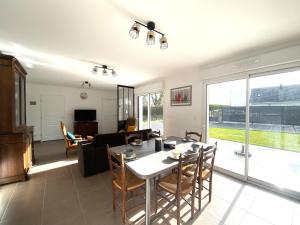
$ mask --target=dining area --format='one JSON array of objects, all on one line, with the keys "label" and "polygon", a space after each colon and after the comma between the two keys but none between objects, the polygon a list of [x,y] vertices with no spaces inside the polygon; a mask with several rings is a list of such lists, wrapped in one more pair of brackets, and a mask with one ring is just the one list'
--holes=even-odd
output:
[{"label": "dining area", "polygon": [[[201,208],[203,211],[203,200],[207,198],[207,203],[211,202],[212,198],[212,191],[214,160],[216,155],[217,147],[217,143],[210,145],[202,142],[202,135],[196,132],[186,132],[184,137],[168,136],[169,137],[160,136],[160,133],[153,131],[148,138],[144,141],[138,136],[134,136],[126,137],[127,140],[125,145],[111,147],[107,145],[108,158],[110,170],[113,204],[113,212],[120,210],[120,222],[123,224],[133,224],[137,221],[147,225],[153,224],[162,219],[167,214],[176,220],[176,225],[185,224],[201,214]],[[132,210],[136,207],[143,208],[143,213],[134,221],[129,221],[127,215],[128,211]],[[143,199],[139,204],[128,207],[135,198]]]}]

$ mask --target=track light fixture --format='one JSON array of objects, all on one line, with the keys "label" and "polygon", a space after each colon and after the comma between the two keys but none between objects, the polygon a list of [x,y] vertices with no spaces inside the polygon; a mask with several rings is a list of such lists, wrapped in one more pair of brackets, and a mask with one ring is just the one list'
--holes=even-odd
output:
[{"label": "track light fixture", "polygon": [[134,38],[132,39],[136,39],[139,37],[140,27],[141,26],[146,27],[148,30],[147,34],[146,43],[149,45],[154,45],[155,43],[155,32],[161,35],[160,42],[160,49],[167,49],[168,47],[167,39],[164,34],[156,30],[155,29],[155,23],[151,21],[146,24],[146,25],[140,22],[136,21],[135,22],[132,26],[129,32],[130,37]]},{"label": "track light fixture", "polygon": [[81,85],[82,88],[91,88],[92,86],[90,82],[88,81],[83,81]]},{"label": "track light fixture", "polygon": [[97,74],[98,73],[98,69],[103,69],[102,71],[102,75],[104,76],[108,76],[108,70],[110,70],[113,78],[117,77],[117,74],[115,70],[111,68],[110,68],[106,65],[95,65],[92,70],[91,72],[94,74]]}]

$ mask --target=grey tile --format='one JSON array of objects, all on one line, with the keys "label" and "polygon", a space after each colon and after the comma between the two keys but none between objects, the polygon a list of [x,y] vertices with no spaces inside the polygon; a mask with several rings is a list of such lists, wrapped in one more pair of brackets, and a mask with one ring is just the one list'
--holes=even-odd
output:
[{"label": "grey tile", "polygon": [[39,214],[40,215],[35,215],[23,217],[11,217],[5,220],[2,220],[0,223],[0,225],[41,225],[41,215]]},{"label": "grey tile", "polygon": [[6,211],[2,218],[2,219],[19,218],[24,218],[28,217],[29,218],[33,217],[40,216],[43,204],[43,193],[44,185],[45,184],[41,183],[40,184],[35,186],[30,183],[30,181],[26,181],[28,182],[18,183],[17,185],[14,193],[9,203]]},{"label": "grey tile", "polygon": [[70,215],[65,215],[65,217],[61,219],[57,220],[55,220],[52,223],[48,221],[45,223],[43,224],[54,225],[86,225],[86,222],[83,216],[84,215],[78,214],[68,214]]},{"label": "grey tile", "polygon": [[96,190],[88,192],[80,193],[79,194],[79,199],[81,207],[83,212],[93,211],[104,212],[108,212],[112,210],[112,195],[110,191],[106,189],[101,189],[103,190]]},{"label": "grey tile", "polygon": [[13,196],[12,196],[15,190],[17,184],[15,183],[13,184],[0,186],[0,222],[1,220],[1,219],[4,214],[6,209],[7,209],[8,205],[8,204],[10,200]]},{"label": "grey tile", "polygon": [[59,200],[47,203],[45,201],[45,203],[42,214],[43,221],[43,225],[49,225],[63,223],[68,217],[77,216],[81,214],[81,212],[79,204],[76,198],[75,198],[68,200],[62,199],[64,200]]}]

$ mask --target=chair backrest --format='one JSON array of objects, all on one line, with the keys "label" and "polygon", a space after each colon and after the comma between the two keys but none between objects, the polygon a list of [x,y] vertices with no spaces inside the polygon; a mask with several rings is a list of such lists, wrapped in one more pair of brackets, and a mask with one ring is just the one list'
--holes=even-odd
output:
[{"label": "chair backrest", "polygon": [[67,132],[65,124],[61,121],[60,122],[61,130],[64,137],[65,142],[65,146],[68,148],[70,146],[70,142],[67,137]]},{"label": "chair backrest", "polygon": [[118,154],[110,150],[109,145],[107,145],[107,149],[110,172],[111,174],[112,180],[119,179],[120,179],[120,183],[122,190],[125,190],[126,186],[127,186],[126,181],[126,169],[124,160],[123,155],[122,153]]},{"label": "chair backrest", "polygon": [[156,131],[152,130],[151,132],[147,133],[147,140],[150,140],[152,138],[160,137],[161,133],[160,130]]},{"label": "chair backrest", "polygon": [[211,177],[213,171],[215,158],[216,154],[217,146],[217,142],[215,142],[215,145],[204,148],[202,147],[200,151],[201,158],[200,159],[200,167],[201,171],[203,171],[208,170],[208,171]]},{"label": "chair backrest", "polygon": [[[185,133],[185,137],[190,136],[193,140],[201,142],[202,140],[202,133],[195,132],[193,131],[189,131],[191,132],[186,131]],[[195,139],[191,137],[193,136],[197,136],[198,138],[199,139]]]},{"label": "chair backrest", "polygon": [[134,133],[132,134],[126,134],[125,137],[125,143],[126,145],[134,141],[134,139],[139,139],[143,140],[143,136],[142,133]]},{"label": "chair backrest", "polygon": [[65,125],[61,120],[60,123],[60,124],[63,136],[66,136],[67,135],[67,131]]},{"label": "chair backrest", "polygon": [[[199,169],[200,159],[200,153],[199,151],[194,153],[188,154],[182,154],[179,156],[179,160],[177,178],[177,192],[180,193],[181,193],[181,188],[182,186],[187,184],[188,185],[192,188],[195,188],[195,186]],[[184,176],[184,179],[182,179],[183,177],[183,167],[187,165],[189,165],[189,171],[191,172],[191,176]]]}]

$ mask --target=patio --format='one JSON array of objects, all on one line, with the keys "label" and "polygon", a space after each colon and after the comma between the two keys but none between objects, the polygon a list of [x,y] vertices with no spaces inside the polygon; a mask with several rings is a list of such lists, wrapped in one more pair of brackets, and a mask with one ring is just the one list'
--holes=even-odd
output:
[{"label": "patio", "polygon": [[[249,159],[249,177],[255,178],[267,182],[274,184],[281,188],[286,188],[290,189],[294,191],[300,192],[300,153],[295,152],[263,147],[254,145],[250,145],[249,151],[252,155]],[[223,140],[210,138],[209,141],[211,143],[218,142],[218,150],[216,160],[216,166],[229,170],[242,175],[244,174],[245,162],[245,157],[235,154],[235,150],[241,150],[243,144],[236,142]]]}]

